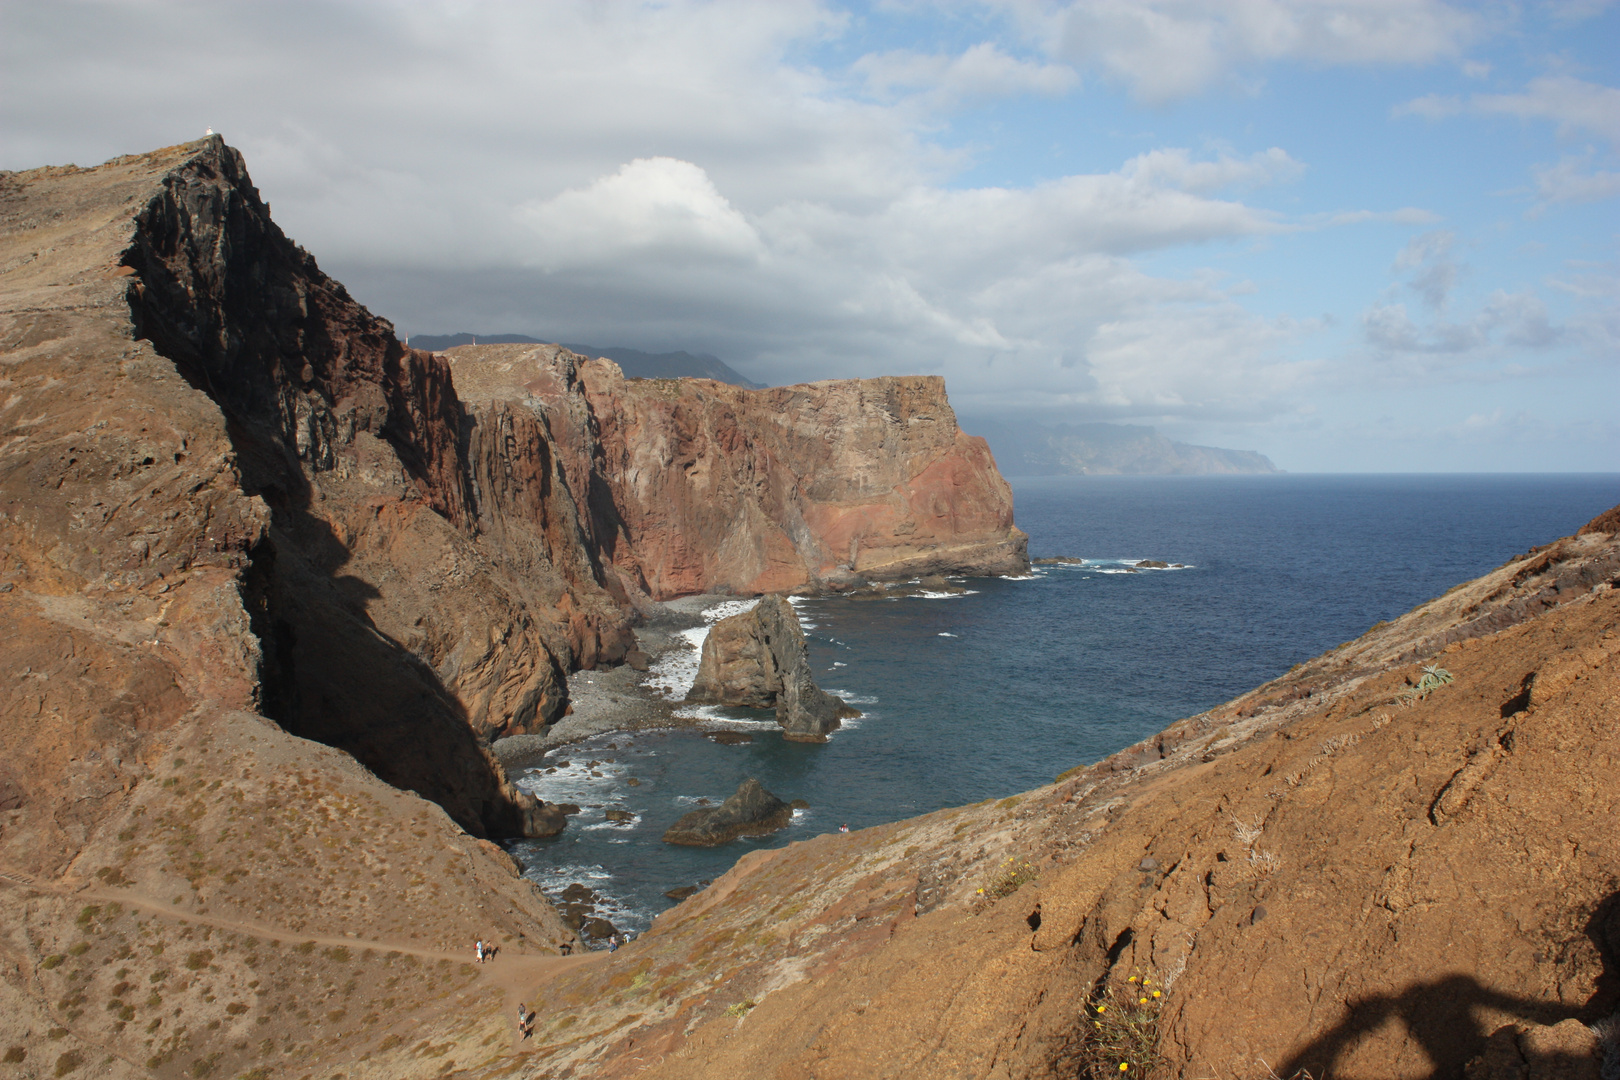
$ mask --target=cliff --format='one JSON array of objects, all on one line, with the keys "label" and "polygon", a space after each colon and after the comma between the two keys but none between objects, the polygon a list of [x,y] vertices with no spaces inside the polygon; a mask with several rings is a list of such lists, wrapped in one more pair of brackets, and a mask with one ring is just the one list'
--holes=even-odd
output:
[{"label": "cliff", "polygon": [[[630,538],[660,535],[644,505],[620,515],[616,499],[640,480],[620,467],[644,449],[600,433],[599,408],[616,407],[611,364],[594,399],[576,378],[550,413],[507,400],[465,405],[443,358],[406,347],[276,227],[236,151],[214,137],[88,168],[56,167],[0,175],[0,849],[0,1058],[21,1076],[237,1076],[337,1069],[352,1077],[424,1077],[504,1059],[508,983],[567,968],[568,927],[488,835],[552,835],[564,818],[513,787],[487,747],[494,736],[539,728],[566,710],[566,672],[624,658],[646,579]],[[475,938],[498,942],[508,965],[495,980],[464,961]],[[927,559],[951,558],[938,524],[919,526]],[[870,503],[910,505],[927,483]],[[755,432],[732,424],[726,437],[746,442]]]},{"label": "cliff", "polygon": [[572,971],[547,985],[558,1018],[539,1030],[530,1065],[577,1076],[1030,1077],[1115,1076],[1595,1078],[1620,1064],[1620,831],[1620,792],[1612,781],[1620,755],[1620,540],[1612,511],[1579,535],[1518,558],[1260,688],[1033,792],[744,856],[727,875],[665,914],[608,968]]},{"label": "cliff", "polygon": [[[240,1074],[271,1065],[275,1055],[331,1057],[334,1038],[374,1057],[381,1075],[410,1075],[396,1024],[417,1040],[465,1020],[432,1012],[432,995],[393,1014],[386,987],[419,966],[469,997],[500,995],[450,966],[478,934],[499,938],[514,954],[544,957],[572,934],[484,833],[550,832],[561,817],[510,786],[481,734],[562,708],[562,670],[578,659],[552,595],[567,596],[597,637],[611,640],[626,616],[590,578],[512,572],[478,524],[483,495],[469,463],[449,370],[432,356],[409,351],[275,228],[234,151],[210,139],[84,170],[68,167],[0,174],[0,821],[0,1041],[17,1075],[64,1076],[95,1061],[103,1076]],[[537,554],[548,537],[526,532]]]},{"label": "cliff", "polygon": [[463,346],[445,354],[470,409],[522,407],[544,418],[560,454],[570,491],[584,493],[594,551],[628,591],[658,600],[700,592],[764,593],[846,586],[861,578],[890,579],[928,573],[1000,574],[1026,570],[1025,535],[1013,525],[1011,492],[983,440],[961,432],[938,377],[895,377],[751,390],[703,380],[628,380],[610,360],[590,360],[557,346]]}]

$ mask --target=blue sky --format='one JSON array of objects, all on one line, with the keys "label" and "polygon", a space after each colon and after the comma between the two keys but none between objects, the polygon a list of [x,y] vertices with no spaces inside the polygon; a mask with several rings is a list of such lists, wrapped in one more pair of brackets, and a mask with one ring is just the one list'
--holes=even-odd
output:
[{"label": "blue sky", "polygon": [[1146,423],[1184,440],[1262,451],[1291,471],[1620,470],[1620,6],[1597,1],[1464,5],[1424,0],[1293,0],[923,3],[400,3],[173,4],[153,2],[4,4],[0,168],[102,160],[219,130],[241,151],[282,226],[402,333],[475,331],[716,354],[762,382],[919,372],[943,374],[960,414]]}]

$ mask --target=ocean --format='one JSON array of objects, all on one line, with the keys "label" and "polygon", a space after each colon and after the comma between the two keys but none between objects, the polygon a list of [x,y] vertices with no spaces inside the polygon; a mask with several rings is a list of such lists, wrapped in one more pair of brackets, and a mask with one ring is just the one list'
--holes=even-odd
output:
[{"label": "ocean", "polygon": [[[749,849],[779,846],[848,824],[854,829],[1031,789],[1075,765],[1090,763],[1285,672],[1288,668],[1501,564],[1514,554],[1566,535],[1620,500],[1620,474],[1026,478],[1013,481],[1016,521],[1030,536],[1031,557],[1083,557],[1081,565],[1043,566],[1024,579],[958,579],[966,592],[891,599],[795,598],[818,683],[865,711],[821,746],[785,742],[767,711],[704,709],[705,728],[749,733],[753,742],[724,746],[690,729],[610,735],[560,749],[517,781],[549,801],[585,806],[559,837],[510,844],[526,875],[555,898],[569,883],[583,882],[604,898],[599,911],[620,929],[641,932],[670,902],[664,891],[716,878]],[[750,775],[783,800],[806,799],[810,805],[779,833],[704,850],[662,844],[664,830],[703,798],[718,804]],[[1182,569],[1128,571],[1144,558],[1183,564]],[[629,811],[630,822],[608,821],[607,810]]]}]

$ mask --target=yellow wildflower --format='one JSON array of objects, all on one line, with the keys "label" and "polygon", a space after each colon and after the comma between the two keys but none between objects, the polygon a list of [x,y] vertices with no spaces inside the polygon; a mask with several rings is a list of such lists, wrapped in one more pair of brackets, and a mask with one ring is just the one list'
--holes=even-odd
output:
[{"label": "yellow wildflower", "polygon": [[1133,983],[1137,982],[1137,976],[1134,975],[1128,978],[1128,983]]},{"label": "yellow wildflower", "polygon": [[1156,999],[1161,997],[1161,992],[1157,990],[1152,992],[1152,997]]},{"label": "yellow wildflower", "polygon": [[1144,1004],[1148,1003],[1149,998],[1145,997],[1139,998],[1139,1004]]},{"label": "yellow wildflower", "polygon": [[1099,1005],[1097,1008],[1097,1012],[1100,1014],[1105,1013],[1107,1006],[1105,1005]]},{"label": "yellow wildflower", "polygon": [[1122,1072],[1128,1071],[1129,1067],[1128,1062],[1121,1062],[1118,1069]]}]

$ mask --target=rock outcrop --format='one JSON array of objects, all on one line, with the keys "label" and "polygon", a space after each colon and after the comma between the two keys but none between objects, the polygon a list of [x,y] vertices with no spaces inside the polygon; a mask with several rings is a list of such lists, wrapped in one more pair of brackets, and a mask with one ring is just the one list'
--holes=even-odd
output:
[{"label": "rock outcrop", "polygon": [[[333,1053],[295,1013],[333,980],[356,988],[328,1031],[386,1076],[413,1069],[364,1015],[394,1011],[415,1038],[443,1030],[414,1003],[380,1005],[382,985],[411,965],[494,933],[515,953],[553,950],[573,934],[503,854],[475,836],[555,831],[561,817],[512,786],[483,743],[489,731],[538,723],[564,707],[562,671],[578,662],[560,606],[563,595],[598,641],[628,634],[626,613],[592,579],[517,573],[479,516],[490,503],[464,453],[463,415],[442,360],[406,349],[275,227],[234,150],[213,138],[84,169],[66,167],[0,174],[0,752],[0,1048],[24,1074],[67,1074],[92,1059],[107,1077],[263,1073],[277,1065],[267,1039],[302,1058]],[[165,1007],[129,994],[129,978],[165,995]],[[538,559],[546,537],[527,532]]]},{"label": "rock outcrop", "polygon": [[792,605],[782,596],[763,598],[753,609],[716,621],[703,641],[698,671],[686,701],[758,708],[774,708],[785,737],[791,741],[820,742],[839,727],[843,716],[859,715],[836,696],[820,690],[810,673],[805,639]]},{"label": "rock outcrop", "polygon": [[847,587],[865,578],[892,579],[928,573],[1001,574],[1027,570],[1026,536],[1013,525],[1011,493],[983,440],[960,432],[939,377],[890,377],[753,390],[702,380],[627,380],[612,361],[587,359],[558,346],[463,346],[447,353],[459,391],[476,411],[493,402],[520,404],[545,417],[569,487],[589,510],[581,515],[599,563],[627,594],[663,599],[703,592],[765,593]]},{"label": "rock outcrop", "polygon": [[717,846],[742,836],[764,835],[782,828],[792,822],[792,807],[769,792],[755,778],[748,778],[720,806],[696,809],[684,815],[666,831],[662,839],[667,843],[688,846]]}]

